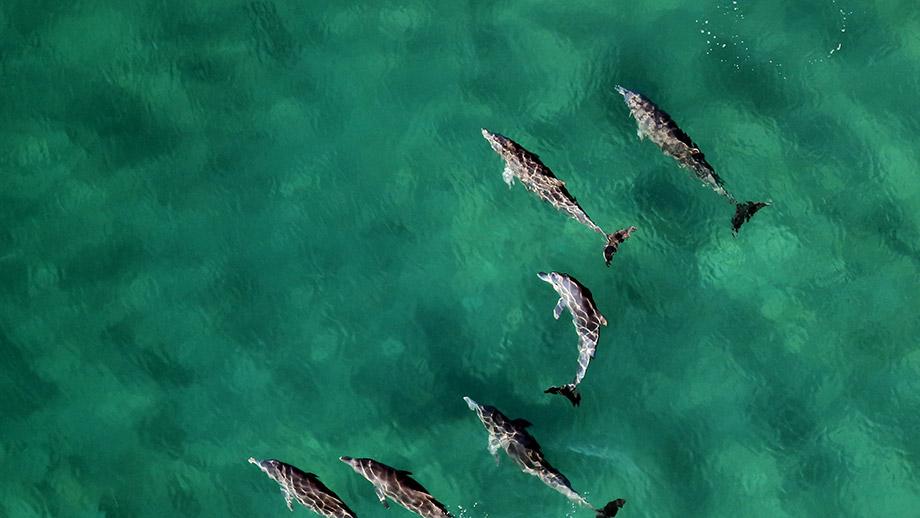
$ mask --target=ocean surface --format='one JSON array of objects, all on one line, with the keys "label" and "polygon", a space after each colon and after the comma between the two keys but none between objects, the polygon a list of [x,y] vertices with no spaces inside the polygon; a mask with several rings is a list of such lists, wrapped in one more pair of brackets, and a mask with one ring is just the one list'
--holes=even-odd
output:
[{"label": "ocean surface", "polygon": [[[0,4],[0,517],[310,517],[306,509],[287,510],[278,486],[245,459],[275,457],[317,474],[362,517],[409,517],[407,510],[381,507],[371,486],[337,458],[368,456],[409,471],[458,517],[593,517],[504,459],[497,467],[487,451],[487,433],[461,398],[467,396],[529,421],[549,460],[597,507],[618,496],[628,500],[621,517],[920,517],[920,71],[920,9],[915,1],[783,0],[271,2],[3,0]],[[674,116],[740,199],[774,201],[732,237],[732,207],[637,135],[617,85],[643,92]],[[502,162],[480,135],[481,127],[506,134],[541,156],[604,230],[638,226],[608,269],[603,265],[601,238],[501,177]],[[590,288],[607,320],[577,408],[542,389],[572,379],[578,341],[568,317],[551,318],[557,296],[537,272],[567,271]]]}]

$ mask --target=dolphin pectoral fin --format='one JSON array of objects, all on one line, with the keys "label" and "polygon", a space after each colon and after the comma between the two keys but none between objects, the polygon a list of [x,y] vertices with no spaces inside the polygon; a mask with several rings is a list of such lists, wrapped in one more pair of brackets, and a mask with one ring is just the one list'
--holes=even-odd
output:
[{"label": "dolphin pectoral fin", "polygon": [[389,505],[387,501],[385,492],[380,488],[379,487],[375,487],[376,494],[382,505],[387,509],[389,508]]},{"label": "dolphin pectoral fin", "polygon": [[514,184],[514,174],[510,167],[506,165],[502,173],[503,181],[511,188]]},{"label": "dolphin pectoral fin", "polygon": [[560,298],[557,303],[554,309],[553,314],[554,318],[558,320],[560,317],[565,307],[565,304],[563,298]]},{"label": "dolphin pectoral fin", "polygon": [[489,452],[495,459],[496,465],[500,465],[500,458],[498,452],[501,447],[500,440],[494,435],[490,434],[489,438],[489,442],[488,446]]}]

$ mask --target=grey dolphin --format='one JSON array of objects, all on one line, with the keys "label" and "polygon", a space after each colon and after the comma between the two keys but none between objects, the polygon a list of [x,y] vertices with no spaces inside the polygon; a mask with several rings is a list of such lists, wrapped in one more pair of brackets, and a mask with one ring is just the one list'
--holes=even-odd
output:
[{"label": "grey dolphin", "polygon": [[[488,433],[488,450],[499,462],[498,451],[501,449],[526,473],[538,478],[546,485],[567,497],[571,501],[588,508],[594,508],[585,498],[572,489],[570,481],[547,461],[538,442],[527,430],[532,424],[524,419],[511,419],[493,406],[479,404],[468,397],[463,397],[468,407],[476,413]],[[599,517],[612,517],[626,503],[621,498],[608,503],[603,509],[596,510]]]},{"label": "grey dolphin", "polygon": [[482,134],[492,148],[505,162],[503,174],[504,181],[511,187],[515,177],[519,179],[526,189],[534,193],[540,198],[592,230],[601,234],[605,239],[604,258],[608,267],[620,245],[637,227],[629,227],[610,234],[605,233],[599,226],[595,224],[567,189],[564,181],[558,179],[550,169],[542,163],[539,157],[508,137],[482,129]]},{"label": "grey dolphin", "polygon": [[752,218],[756,212],[771,204],[767,202],[748,201],[739,203],[733,195],[725,189],[723,181],[708,162],[699,148],[685,132],[681,130],[672,117],[643,95],[617,85],[616,90],[624,99],[627,106],[638,125],[637,133],[640,139],[647,137],[661,149],[664,154],[673,158],[683,167],[689,170],[706,185],[736,206],[735,214],[732,220],[733,234],[737,234],[743,224]]},{"label": "grey dolphin", "polygon": [[288,508],[293,512],[293,500],[295,500],[315,513],[326,518],[356,518],[357,516],[336,494],[322,483],[315,474],[302,471],[296,467],[274,459],[259,460],[249,457],[248,462],[256,465],[267,475],[281,486]]},{"label": "grey dolphin", "polygon": [[381,503],[388,509],[387,496],[406,509],[424,518],[453,518],[446,506],[437,500],[420,484],[411,477],[411,472],[396,469],[369,458],[353,458],[344,456],[339,459],[350,466],[372,484]]},{"label": "grey dolphin", "polygon": [[551,285],[560,297],[554,309],[553,317],[559,319],[564,309],[568,309],[579,338],[578,349],[578,368],[573,382],[565,385],[550,387],[544,392],[554,394],[560,394],[567,397],[574,406],[580,405],[581,396],[577,390],[577,385],[581,383],[587,371],[588,366],[595,355],[599,336],[600,325],[607,326],[607,320],[599,311],[590,290],[570,275],[558,272],[539,272],[538,277]]}]

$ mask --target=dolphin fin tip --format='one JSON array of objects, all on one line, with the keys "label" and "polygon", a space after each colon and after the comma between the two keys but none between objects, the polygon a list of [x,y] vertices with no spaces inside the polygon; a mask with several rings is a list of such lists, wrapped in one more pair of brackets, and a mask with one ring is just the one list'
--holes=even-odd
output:
[{"label": "dolphin fin tip", "polygon": [[623,506],[625,506],[626,502],[624,499],[620,498],[607,503],[602,509],[596,509],[597,514],[596,515],[597,518],[611,518],[615,516]]},{"label": "dolphin fin tip", "polygon": [[772,204],[772,200],[766,202],[752,201],[748,201],[736,204],[736,210],[732,220],[732,229],[733,235],[737,236],[741,226],[751,219],[759,210]]}]

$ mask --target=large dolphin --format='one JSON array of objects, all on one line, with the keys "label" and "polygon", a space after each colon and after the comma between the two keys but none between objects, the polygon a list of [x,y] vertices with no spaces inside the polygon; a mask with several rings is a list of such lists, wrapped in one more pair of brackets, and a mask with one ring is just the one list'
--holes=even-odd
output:
[{"label": "large dolphin", "polygon": [[247,461],[257,466],[267,475],[281,486],[288,508],[293,512],[293,499],[317,514],[326,518],[356,518],[357,516],[336,494],[322,483],[315,474],[305,472],[293,466],[277,460],[271,459],[259,461],[251,457]]},{"label": "large dolphin", "polygon": [[566,188],[565,182],[557,178],[549,168],[543,164],[539,157],[511,139],[483,128],[482,133],[492,148],[505,162],[503,177],[509,187],[513,186],[514,178],[518,178],[528,191],[533,192],[540,198],[584,225],[605,237],[606,244],[603,252],[605,263],[609,266],[620,245],[637,227],[629,227],[610,234],[605,233],[599,226],[595,224]]},{"label": "large dolphin", "polygon": [[587,371],[588,366],[595,355],[601,325],[606,326],[608,321],[599,311],[590,290],[568,274],[556,272],[539,272],[538,277],[551,285],[560,297],[554,309],[553,317],[559,319],[564,309],[568,309],[579,338],[578,349],[578,368],[573,382],[565,385],[550,387],[544,391],[547,393],[564,395],[575,407],[580,404],[581,396],[577,390],[577,385],[581,383]]},{"label": "large dolphin", "polygon": [[[585,498],[571,488],[571,484],[567,478],[547,461],[538,442],[527,430],[531,423],[523,419],[511,419],[493,406],[479,404],[468,397],[463,397],[468,407],[476,413],[488,433],[488,450],[499,462],[498,452],[501,448],[524,472],[540,479],[543,483],[562,494],[575,503],[590,508],[594,508]],[[618,499],[609,503],[602,509],[596,509],[598,518],[613,517],[624,504],[626,500]]]},{"label": "large dolphin", "polygon": [[387,496],[406,509],[424,518],[453,518],[444,504],[435,499],[425,488],[411,477],[411,472],[396,469],[369,458],[353,458],[344,456],[339,459],[350,466],[372,484],[381,503],[388,509]]},{"label": "large dolphin", "polygon": [[697,146],[686,133],[682,131],[672,117],[643,95],[617,85],[617,92],[622,95],[631,114],[638,123],[638,135],[640,139],[647,137],[653,142],[667,155],[673,158],[683,167],[689,170],[706,185],[735,205],[736,209],[732,222],[732,231],[736,235],[741,226],[762,208],[768,206],[769,202],[748,201],[741,203],[725,188],[722,180]]}]

